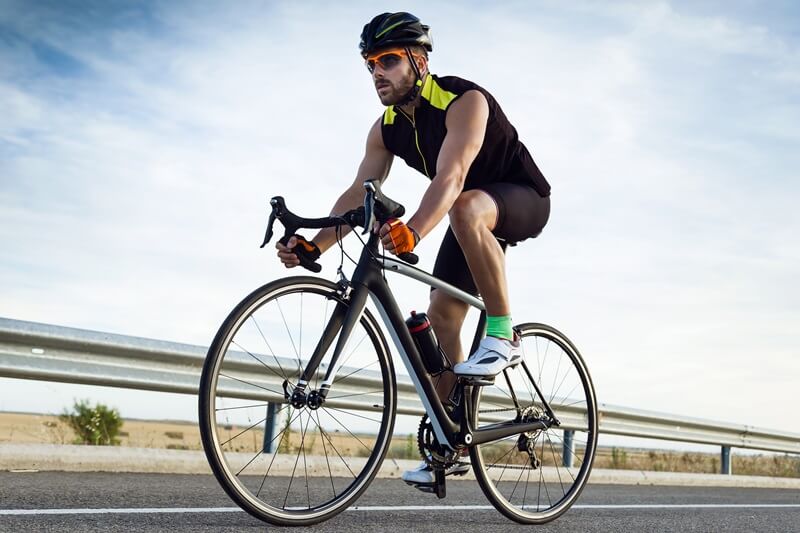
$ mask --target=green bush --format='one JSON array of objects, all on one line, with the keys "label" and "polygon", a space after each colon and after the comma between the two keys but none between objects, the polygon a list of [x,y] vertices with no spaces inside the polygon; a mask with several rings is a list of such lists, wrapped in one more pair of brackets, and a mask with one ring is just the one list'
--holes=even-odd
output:
[{"label": "green bush", "polygon": [[66,410],[59,418],[73,429],[77,436],[75,440],[75,444],[100,445],[119,445],[118,435],[123,422],[118,411],[99,403],[91,406],[88,400],[74,401],[71,411]]}]

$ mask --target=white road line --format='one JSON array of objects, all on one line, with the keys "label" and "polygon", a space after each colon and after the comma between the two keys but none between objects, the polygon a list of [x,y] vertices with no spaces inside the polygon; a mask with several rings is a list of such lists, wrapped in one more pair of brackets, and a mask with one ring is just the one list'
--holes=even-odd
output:
[{"label": "white road line", "polygon": [[[154,508],[66,509],[0,509],[0,516],[41,515],[74,515],[97,514],[165,514],[198,513],[219,513],[242,512],[239,507],[217,507],[215,508]],[[615,509],[619,510],[632,509],[708,509],[731,508],[749,509],[754,508],[800,508],[800,504],[757,504],[752,504],[582,504],[574,505],[571,509]],[[491,505],[462,505],[458,506],[436,505],[425,505],[423,506],[358,506],[347,509],[347,511],[444,511],[466,510],[495,510]]]}]

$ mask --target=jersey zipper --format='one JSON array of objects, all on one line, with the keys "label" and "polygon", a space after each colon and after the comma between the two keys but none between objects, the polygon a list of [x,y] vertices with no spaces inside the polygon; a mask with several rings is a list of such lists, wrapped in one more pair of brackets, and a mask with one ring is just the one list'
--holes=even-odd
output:
[{"label": "jersey zipper", "polygon": [[419,140],[418,131],[415,123],[414,108],[412,108],[412,112],[411,117],[407,114],[398,107],[397,108],[406,119],[411,123],[415,138],[415,144],[422,161],[425,174],[429,179],[432,179],[428,170],[425,158],[422,152],[419,144]]}]

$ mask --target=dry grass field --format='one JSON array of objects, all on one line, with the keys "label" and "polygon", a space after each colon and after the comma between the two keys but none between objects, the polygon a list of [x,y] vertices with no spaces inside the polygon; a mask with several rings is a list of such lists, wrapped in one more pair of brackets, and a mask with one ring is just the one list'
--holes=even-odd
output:
[{"label": "dry grass field", "polygon": [[[720,454],[638,449],[600,447],[595,462],[596,468],[676,472],[718,473],[720,468]],[[120,446],[171,449],[202,450],[198,426],[191,422],[130,420],[124,421],[119,439]],[[55,415],[44,415],[20,413],[0,413],[0,443],[29,443],[72,444],[75,438],[73,431]],[[735,450],[732,456],[732,469],[734,474],[800,478],[800,457],[776,454],[737,454]],[[360,436],[358,440],[343,434],[331,433],[330,437],[337,448],[344,453],[355,455],[366,455],[371,444],[369,437]],[[418,458],[415,438],[398,434],[393,440],[388,457],[396,459],[414,459]],[[252,429],[230,443],[231,451],[256,451],[262,445],[263,433]],[[290,452],[300,447],[300,433],[294,430],[288,439],[282,439],[281,450]],[[322,439],[307,439],[304,447],[323,454]],[[231,426],[224,429],[231,437],[245,429]]]},{"label": "dry grass field", "polygon": [[[119,437],[121,446],[172,449],[189,449],[198,450],[202,449],[198,426],[193,423],[184,422],[125,420]],[[0,443],[19,443],[72,444],[75,438],[73,430],[55,415],[44,415],[20,413],[0,413]]]}]

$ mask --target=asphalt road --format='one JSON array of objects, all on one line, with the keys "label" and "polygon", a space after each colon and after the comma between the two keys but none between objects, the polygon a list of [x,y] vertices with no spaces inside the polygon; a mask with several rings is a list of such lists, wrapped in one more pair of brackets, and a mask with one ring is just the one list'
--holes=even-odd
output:
[{"label": "asphalt road", "polygon": [[[91,473],[20,473],[0,472],[0,531],[253,531],[267,529],[265,524],[236,509],[212,476]],[[671,531],[760,531],[800,531],[800,490],[631,486],[589,484],[577,504],[566,515],[547,525],[538,527],[537,531],[612,531],[616,532]],[[463,533],[477,531],[482,533],[523,529],[491,508],[475,482],[458,481],[448,482],[448,497],[443,500],[421,493],[397,480],[377,479],[359,501],[359,510],[348,510],[327,522],[304,530],[334,532],[407,530]],[[416,506],[436,506],[427,510],[407,508]],[[269,531],[285,529],[269,527]]]}]

